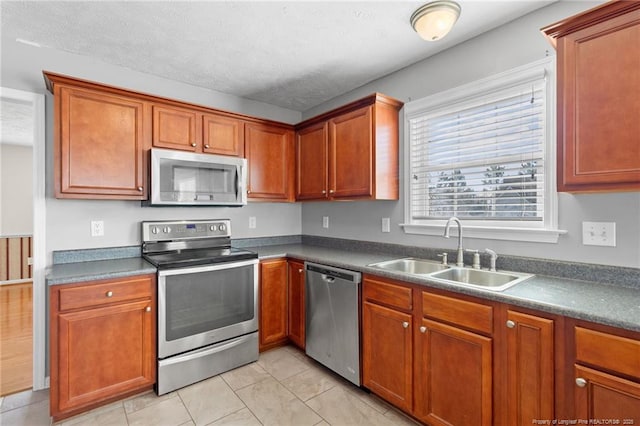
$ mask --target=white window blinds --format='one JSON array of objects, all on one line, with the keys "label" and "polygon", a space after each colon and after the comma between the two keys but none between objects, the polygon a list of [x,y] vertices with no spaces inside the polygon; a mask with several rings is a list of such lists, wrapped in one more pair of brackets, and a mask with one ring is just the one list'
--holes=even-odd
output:
[{"label": "white window blinds", "polygon": [[470,219],[513,221],[542,221],[544,216],[545,184],[544,166],[546,101],[544,76],[541,72],[539,78],[498,90],[466,101],[442,106],[423,113],[413,114],[408,121],[410,152],[410,214],[413,224],[422,220],[447,218],[451,216]]}]

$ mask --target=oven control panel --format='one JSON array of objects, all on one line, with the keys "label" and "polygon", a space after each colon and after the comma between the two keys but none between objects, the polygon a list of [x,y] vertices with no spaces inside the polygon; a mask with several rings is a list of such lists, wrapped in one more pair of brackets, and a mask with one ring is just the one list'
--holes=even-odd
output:
[{"label": "oven control panel", "polygon": [[144,242],[161,241],[169,241],[184,240],[200,238],[227,237],[231,237],[231,223],[227,218],[222,220],[204,220],[182,221],[154,221],[142,222],[142,238]]}]

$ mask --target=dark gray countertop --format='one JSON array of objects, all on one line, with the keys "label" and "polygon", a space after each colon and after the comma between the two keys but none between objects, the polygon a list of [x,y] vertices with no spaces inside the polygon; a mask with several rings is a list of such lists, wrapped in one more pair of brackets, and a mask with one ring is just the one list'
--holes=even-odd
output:
[{"label": "dark gray countertop", "polygon": [[[423,277],[369,267],[371,263],[406,257],[401,255],[359,250],[348,250],[304,244],[287,244],[244,248],[257,252],[261,259],[289,257],[377,275],[434,288],[441,289],[518,306],[636,331],[640,331],[640,289],[538,274],[534,277],[501,292],[438,282]],[[48,271],[46,279],[48,285],[56,285],[152,273],[156,272],[156,268],[139,257],[80,262],[53,265]]]},{"label": "dark gray countertop", "polygon": [[379,269],[367,266],[372,263],[399,258],[404,256],[358,252],[298,244],[255,247],[246,249],[256,251],[261,259],[284,257],[291,257],[307,261],[321,263],[422,285],[514,305],[636,331],[640,331],[640,289],[542,275],[538,275],[501,292],[443,283],[418,276]]},{"label": "dark gray countertop", "polygon": [[154,266],[139,257],[127,258],[56,264],[51,266],[47,272],[46,277],[46,282],[48,286],[106,279],[130,276],[134,275],[155,274],[157,270]]}]

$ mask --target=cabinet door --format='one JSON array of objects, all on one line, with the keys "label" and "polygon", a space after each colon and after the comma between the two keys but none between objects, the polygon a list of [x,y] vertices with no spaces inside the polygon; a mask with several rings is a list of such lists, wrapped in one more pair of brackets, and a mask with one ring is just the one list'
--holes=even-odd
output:
[{"label": "cabinet door", "polygon": [[56,100],[55,109],[55,194],[57,198],[91,198],[132,199],[139,200],[146,199],[146,162],[144,158],[145,142],[143,119],[144,115],[144,103],[135,99],[84,89],[57,85],[54,91]]},{"label": "cabinet door", "polygon": [[[558,95],[559,120],[558,191],[588,191],[625,189],[630,190],[640,189],[640,119],[640,79],[637,74],[640,67],[640,9],[595,24],[558,39]],[[622,3],[630,4],[634,2],[611,2],[611,9],[620,8]]]},{"label": "cabinet door", "polygon": [[280,344],[286,342],[287,338],[287,278],[288,272],[287,261],[283,259],[281,260],[265,261],[260,263],[260,272],[259,331],[260,351]]},{"label": "cabinet door", "polygon": [[416,376],[415,415],[424,422],[434,426],[454,425],[461,426],[492,425],[492,339],[433,321],[423,319],[416,339]]},{"label": "cabinet door", "polygon": [[329,179],[329,195],[334,198],[365,197],[371,197],[373,193],[373,173],[374,161],[372,126],[372,114],[373,106],[368,106],[332,119],[329,123],[330,142],[329,147],[329,162],[330,166]]},{"label": "cabinet door", "polygon": [[555,419],[554,404],[554,324],[552,320],[508,310],[507,315],[507,372],[508,424],[513,426],[520,425],[530,425],[533,419]]},{"label": "cabinet door", "polygon": [[253,123],[246,123],[245,128],[245,152],[248,163],[248,197],[257,200],[293,201],[294,166],[293,145],[294,131],[280,127]]},{"label": "cabinet door", "polygon": [[[58,344],[57,367],[58,401],[57,412],[84,406],[155,382],[155,335],[154,324],[155,310],[151,308],[151,299],[104,307],[59,314],[57,333]],[[56,407],[52,407],[52,412],[56,412]]]},{"label": "cabinet door", "polygon": [[362,348],[363,352],[363,385],[389,402],[406,411],[410,412],[412,408],[413,365],[412,318],[410,314],[400,312],[368,302],[363,302]]},{"label": "cabinet door", "polygon": [[304,264],[296,261],[288,261],[288,268],[288,337],[293,343],[302,349],[305,349],[305,279]]},{"label": "cabinet door", "polygon": [[203,115],[203,151],[207,153],[243,157],[244,155],[244,124],[241,120],[209,114]]},{"label": "cabinet door", "polygon": [[296,165],[296,200],[323,199],[327,198],[328,155],[327,151],[328,147],[328,124],[326,122],[297,131],[296,140],[297,140],[296,153],[297,158]]},{"label": "cabinet door", "polygon": [[592,423],[596,424],[607,424],[636,425],[640,424],[640,383],[628,380],[575,364],[575,375],[576,381],[575,390],[576,418],[589,420],[616,421],[619,423]]},{"label": "cabinet door", "polygon": [[197,113],[191,110],[161,105],[153,105],[153,132],[152,143],[154,147],[191,151],[195,152],[200,150],[199,145],[200,141],[197,135]]}]

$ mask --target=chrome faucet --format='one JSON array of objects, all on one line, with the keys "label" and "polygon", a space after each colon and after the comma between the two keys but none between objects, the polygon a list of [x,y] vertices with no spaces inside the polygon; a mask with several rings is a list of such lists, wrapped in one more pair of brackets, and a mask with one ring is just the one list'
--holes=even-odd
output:
[{"label": "chrome faucet", "polygon": [[452,222],[456,222],[458,227],[458,239],[457,256],[456,267],[464,267],[462,240],[463,236],[462,225],[460,221],[457,217],[450,217],[447,222],[444,233],[444,238],[450,238],[450,226]]},{"label": "chrome faucet", "polygon": [[490,265],[489,270],[492,271],[496,271],[496,260],[498,256],[496,252],[490,249],[486,248],[484,252],[490,255]]}]

